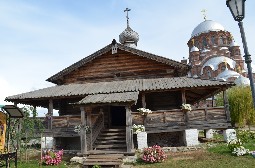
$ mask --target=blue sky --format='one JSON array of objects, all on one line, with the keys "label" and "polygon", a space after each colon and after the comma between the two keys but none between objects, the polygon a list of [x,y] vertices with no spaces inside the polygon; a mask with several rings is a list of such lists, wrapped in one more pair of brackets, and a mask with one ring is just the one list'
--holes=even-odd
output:
[{"label": "blue sky", "polygon": [[[129,15],[131,28],[139,33],[140,38],[137,48],[155,54],[173,59],[179,61],[184,57],[188,58],[188,50],[187,43],[194,28],[203,21],[202,9],[207,9],[207,19],[216,21],[222,24],[226,30],[231,32],[243,51],[238,25],[233,19],[226,5],[224,0],[184,0],[180,1],[158,0],[48,0],[0,0],[0,56],[1,60],[0,73],[0,104],[4,104],[4,97],[46,87],[53,85],[45,80],[49,77],[63,69],[109,44],[114,37],[118,42],[118,36],[126,27],[126,20],[124,10],[127,7],[132,9]],[[246,0],[246,15],[244,21],[244,28],[246,33],[249,50],[254,62],[255,60],[255,22],[254,18],[255,14],[255,1]]]}]

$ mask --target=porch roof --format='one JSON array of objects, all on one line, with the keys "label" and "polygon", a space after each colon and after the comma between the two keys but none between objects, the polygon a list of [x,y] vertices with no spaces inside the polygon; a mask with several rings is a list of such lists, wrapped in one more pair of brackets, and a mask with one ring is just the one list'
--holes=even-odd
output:
[{"label": "porch roof", "polygon": [[101,94],[117,93],[130,92],[137,92],[173,90],[178,90],[183,89],[189,91],[192,99],[198,100],[207,96],[220,92],[224,88],[228,88],[236,84],[233,83],[225,82],[221,81],[211,80],[196,79],[187,77],[175,77],[171,78],[163,78],[143,79],[139,79],[118,81],[106,82],[90,83],[78,84],[58,85],[25,93],[20,94],[12,96],[6,97],[5,101],[41,106],[46,106],[47,107],[49,99],[56,99],[69,98],[76,97],[81,99],[88,95]]},{"label": "porch roof", "polygon": [[84,98],[75,104],[97,104],[114,103],[133,103],[137,101],[139,92],[125,92],[123,93],[117,93],[103,94],[89,95]]}]

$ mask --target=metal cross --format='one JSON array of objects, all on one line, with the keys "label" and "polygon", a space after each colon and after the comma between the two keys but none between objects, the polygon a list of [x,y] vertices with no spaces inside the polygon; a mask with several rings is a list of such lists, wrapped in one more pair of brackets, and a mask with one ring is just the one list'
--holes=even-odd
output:
[{"label": "metal cross", "polygon": [[128,12],[132,10],[128,8],[127,8],[123,11],[126,12],[127,12],[127,17],[126,15],[127,21],[127,27],[129,27],[129,21]]},{"label": "metal cross", "polygon": [[207,10],[205,9],[201,10],[201,11],[204,17],[204,19],[205,21],[207,17],[206,14]]}]

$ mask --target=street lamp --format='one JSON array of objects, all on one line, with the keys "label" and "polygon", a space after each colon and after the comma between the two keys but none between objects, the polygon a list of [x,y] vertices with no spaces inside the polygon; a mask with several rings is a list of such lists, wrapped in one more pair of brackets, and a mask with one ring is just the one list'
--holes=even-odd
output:
[{"label": "street lamp", "polygon": [[252,60],[251,59],[251,55],[249,54],[247,44],[242,20],[244,19],[245,11],[245,1],[247,0],[226,0],[226,4],[229,8],[233,16],[235,21],[238,21],[238,23],[240,30],[243,46],[244,50],[244,54],[245,62],[247,65],[248,72],[248,76],[250,81],[250,85],[252,93],[253,102],[253,106],[255,109],[255,94],[253,78],[251,64]]}]

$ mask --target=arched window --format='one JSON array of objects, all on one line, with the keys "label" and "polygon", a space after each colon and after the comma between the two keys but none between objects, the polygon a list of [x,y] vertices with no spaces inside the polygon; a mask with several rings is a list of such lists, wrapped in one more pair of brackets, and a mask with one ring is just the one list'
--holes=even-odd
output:
[{"label": "arched window", "polygon": [[211,40],[212,45],[216,44],[215,43],[215,37],[213,36],[212,35]]},{"label": "arched window", "polygon": [[227,66],[223,65],[221,67],[221,72],[225,71],[226,67]]},{"label": "arched window", "polygon": [[223,37],[221,35],[219,39],[219,44],[222,45],[223,43]]},{"label": "arched window", "polygon": [[211,71],[209,70],[207,70],[207,75],[210,80],[212,78]]},{"label": "arched window", "polygon": [[207,46],[207,42],[205,37],[203,37],[203,45],[204,47]]}]

